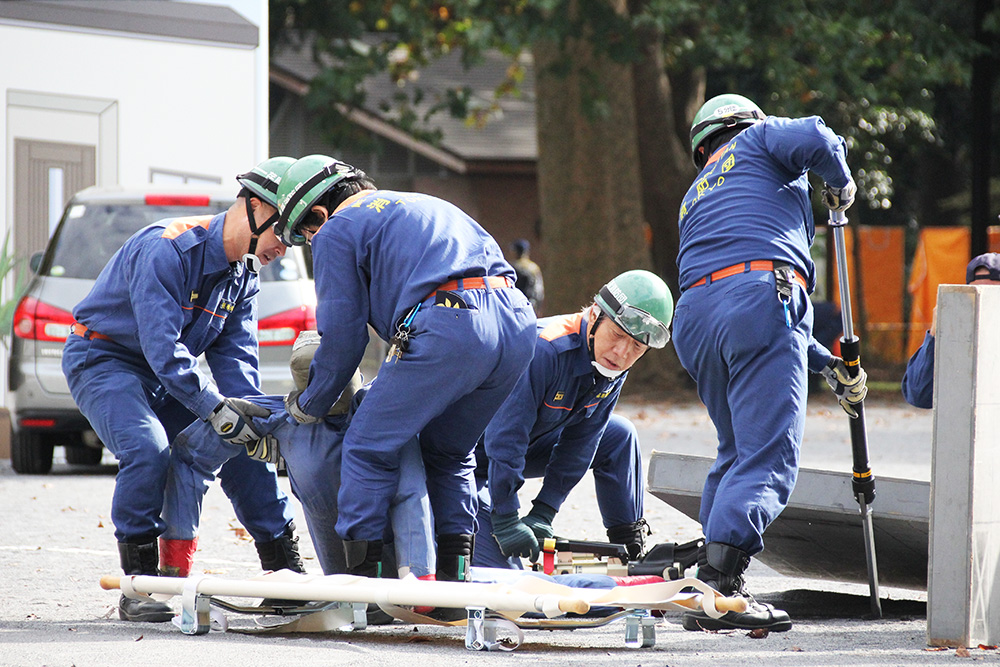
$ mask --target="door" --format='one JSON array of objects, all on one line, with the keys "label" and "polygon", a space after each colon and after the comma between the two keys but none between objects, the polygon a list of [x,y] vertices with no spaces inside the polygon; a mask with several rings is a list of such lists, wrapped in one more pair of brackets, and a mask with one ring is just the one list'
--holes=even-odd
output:
[{"label": "door", "polygon": [[96,183],[96,147],[92,145],[60,143],[23,139],[14,139],[15,154],[14,171],[15,189],[13,234],[18,258],[28,258],[34,253],[44,249],[51,234],[59,220],[65,204],[74,193]]}]

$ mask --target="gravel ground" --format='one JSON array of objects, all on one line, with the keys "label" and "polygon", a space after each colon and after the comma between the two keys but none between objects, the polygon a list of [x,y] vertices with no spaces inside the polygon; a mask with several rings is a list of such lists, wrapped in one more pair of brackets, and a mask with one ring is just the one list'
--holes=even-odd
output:
[{"label": "gravel ground", "polygon": [[[0,666],[40,665],[65,666],[210,664],[214,667],[278,664],[317,665],[401,665],[426,659],[437,665],[504,664],[601,665],[716,666],[721,665],[896,665],[953,663],[957,658],[1000,663],[998,650],[981,649],[933,651],[926,647],[926,594],[917,591],[883,589],[883,620],[867,620],[868,589],[860,585],[784,577],[755,562],[749,573],[751,588],[762,598],[789,610],[795,624],[791,631],[753,640],[745,632],[695,633],[683,631],[678,614],[659,619],[655,647],[635,650],[624,647],[624,623],[571,631],[527,631],[522,646],[512,653],[476,653],[465,650],[462,629],[397,624],[363,631],[286,636],[256,636],[232,632],[187,637],[170,624],[128,624],[117,619],[117,594],[99,589],[99,576],[120,572],[109,514],[115,467],[107,456],[103,466],[81,469],[58,460],[50,476],[16,476],[8,461],[0,461]],[[890,402],[869,406],[869,438],[875,474],[928,479],[932,414]],[[216,485],[206,498],[200,550],[196,555],[195,570],[222,577],[241,578],[257,575],[259,566],[253,545],[237,522],[228,501]],[[708,454],[714,450],[713,428],[700,405],[627,404],[620,409],[638,424],[647,456],[654,449]],[[843,414],[824,404],[810,409],[803,452],[804,465],[850,468],[849,438]],[[590,478],[576,488],[555,522],[557,533],[578,539],[604,539]],[[698,525],[650,495],[646,515],[655,530],[654,541],[688,540],[699,535]],[[309,572],[320,572],[307,534],[302,530],[302,549]],[[254,617],[229,615],[231,628],[253,629]],[[525,504],[534,496],[538,484],[530,481],[522,491]]]}]

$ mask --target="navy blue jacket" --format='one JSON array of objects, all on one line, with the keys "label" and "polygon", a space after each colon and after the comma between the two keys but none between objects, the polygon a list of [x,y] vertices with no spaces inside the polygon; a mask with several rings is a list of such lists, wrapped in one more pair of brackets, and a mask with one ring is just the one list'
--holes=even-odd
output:
[{"label": "navy blue jacket", "polygon": [[[167,219],[144,228],[131,237],[102,270],[90,293],[73,309],[74,318],[89,329],[109,337],[140,365],[150,368],[171,395],[204,420],[225,396],[252,396],[261,394],[258,360],[256,295],[259,291],[259,279],[239,262],[229,263],[223,245],[224,212],[214,216]],[[204,352],[218,389],[199,368],[197,357]]]},{"label": "navy blue jacket", "polygon": [[558,510],[570,492],[589,469],[628,373],[611,380],[597,374],[592,366],[587,345],[587,323],[584,312],[541,319],[537,324],[539,333],[532,362],[487,428],[482,448],[489,461],[489,484],[494,513],[509,513],[519,510],[517,492],[524,483],[523,473],[526,453],[535,448],[552,448],[542,487],[536,499]]},{"label": "navy blue jacket", "polygon": [[[809,254],[815,232],[807,173],[812,170],[833,187],[843,187],[849,182],[850,173],[843,139],[830,130],[819,117],[797,118],[768,117],[744,130],[714,154],[686,194],[680,210],[679,280],[682,290],[715,271],[751,260],[776,260],[790,263],[806,278],[810,294],[815,288],[815,266]],[[809,369],[817,373],[833,355],[813,338],[809,350]]]}]

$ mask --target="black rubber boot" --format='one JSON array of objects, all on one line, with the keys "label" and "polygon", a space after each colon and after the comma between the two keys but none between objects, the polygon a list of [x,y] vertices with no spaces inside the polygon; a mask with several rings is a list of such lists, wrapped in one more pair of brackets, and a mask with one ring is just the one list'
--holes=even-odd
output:
[{"label": "black rubber boot", "polygon": [[455,534],[451,535],[437,535],[437,556],[436,581],[467,581],[469,577],[474,545],[474,536],[470,534]]},{"label": "black rubber boot", "polygon": [[634,523],[622,524],[608,528],[607,533],[609,542],[625,546],[630,561],[638,560],[644,553],[645,537],[649,532],[649,526],[643,517]]},{"label": "black rubber boot", "polygon": [[[127,575],[135,575],[158,576],[158,547],[155,539],[146,543],[136,543],[118,542],[122,570]],[[170,606],[163,602],[151,599],[132,599],[122,595],[119,601],[119,618],[126,621],[143,622],[164,622],[169,621],[175,616]]]},{"label": "black rubber boot", "polygon": [[[474,535],[462,534],[438,535],[436,539],[437,545],[436,581],[464,582],[469,580],[472,557],[474,549]],[[437,608],[426,614],[432,619],[447,622],[462,620],[467,618],[467,611],[463,608]]]},{"label": "black rubber boot", "polygon": [[[380,578],[382,574],[382,560],[383,544],[381,540],[373,541],[357,540],[353,541],[343,540],[347,574],[375,578]],[[379,608],[377,604],[370,603],[367,608],[367,624],[372,625],[384,625],[393,623],[393,618]]]},{"label": "black rubber boot", "polygon": [[346,574],[376,578],[381,577],[381,563],[383,544],[381,540],[372,541],[360,540],[344,540],[343,544],[345,556]]},{"label": "black rubber boot", "polygon": [[[276,572],[285,568],[297,573],[306,574],[298,549],[299,538],[294,535],[294,522],[289,522],[283,534],[275,540],[268,542],[255,542],[255,546],[258,553],[263,570]],[[288,613],[284,610],[292,609],[305,605],[307,601],[284,599],[264,598],[258,606],[275,608],[276,613]]]},{"label": "black rubber boot", "polygon": [[306,573],[300,556],[298,544],[299,538],[294,535],[294,522],[289,522],[283,535],[271,542],[255,543],[263,571],[277,571],[283,569],[288,569],[298,573]]},{"label": "black rubber boot", "polygon": [[750,562],[750,556],[745,552],[729,544],[708,542],[698,551],[698,578],[726,596],[741,596],[747,600],[747,610],[743,612],[728,612],[719,619],[712,618],[702,611],[684,613],[682,621],[684,629],[694,631],[703,630],[744,629],[749,630],[762,629],[775,632],[784,632],[791,628],[790,618],[785,611],[776,609],[771,605],[757,602],[745,588],[743,575]]}]

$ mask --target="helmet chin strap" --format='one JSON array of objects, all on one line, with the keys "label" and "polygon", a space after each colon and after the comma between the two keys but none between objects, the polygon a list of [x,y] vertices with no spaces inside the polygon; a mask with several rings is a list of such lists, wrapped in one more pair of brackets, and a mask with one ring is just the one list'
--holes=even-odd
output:
[{"label": "helmet chin strap", "polygon": [[610,369],[602,365],[595,360],[594,343],[597,328],[605,316],[604,312],[598,307],[598,315],[588,332],[588,351],[591,363],[597,373],[606,378],[610,379],[614,379],[621,375],[624,371],[618,371]]},{"label": "helmet chin strap", "polygon": [[274,224],[278,218],[277,214],[273,215],[258,228],[256,225],[250,201],[252,199],[248,191],[244,196],[247,217],[251,232],[251,237],[247,254],[243,255],[242,260],[248,271],[257,274],[262,267],[262,263],[259,257],[255,254],[259,236]]}]

